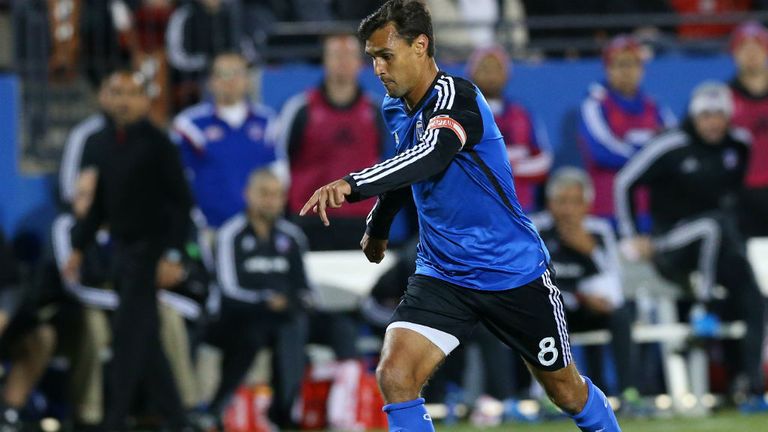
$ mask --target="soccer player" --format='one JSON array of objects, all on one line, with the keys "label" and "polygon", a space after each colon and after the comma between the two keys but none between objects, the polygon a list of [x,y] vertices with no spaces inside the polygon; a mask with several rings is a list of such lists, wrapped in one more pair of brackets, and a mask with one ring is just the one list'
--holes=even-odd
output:
[{"label": "soccer player", "polygon": [[412,196],[418,210],[420,230],[416,273],[409,280],[407,290],[387,329],[377,374],[391,431],[432,431],[434,427],[419,395],[422,386],[447,355],[469,336],[480,321],[500,339],[520,352],[553,402],[571,416],[582,431],[621,431],[603,392],[579,374],[572,361],[560,292],[556,286],[548,252],[529,219],[523,215],[516,198],[504,141],[493,119],[493,113],[478,89],[470,82],[439,71],[434,58],[434,41],[430,14],[421,2],[413,0],[390,0],[362,22],[358,31],[377,74],[388,92],[383,104],[384,118],[397,144],[397,156],[316,189],[299,214],[315,211],[328,226],[327,208],[338,208],[345,202],[379,196],[360,244],[369,261],[377,263],[383,259],[387,246],[388,230],[393,217],[404,201]]}]

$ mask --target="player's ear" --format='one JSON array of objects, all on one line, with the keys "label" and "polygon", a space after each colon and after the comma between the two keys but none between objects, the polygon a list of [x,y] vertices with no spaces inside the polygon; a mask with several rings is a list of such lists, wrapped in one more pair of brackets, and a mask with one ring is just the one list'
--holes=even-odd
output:
[{"label": "player's ear", "polygon": [[417,55],[420,57],[427,54],[429,44],[429,40],[426,35],[421,34],[415,38],[413,42],[413,46]]}]

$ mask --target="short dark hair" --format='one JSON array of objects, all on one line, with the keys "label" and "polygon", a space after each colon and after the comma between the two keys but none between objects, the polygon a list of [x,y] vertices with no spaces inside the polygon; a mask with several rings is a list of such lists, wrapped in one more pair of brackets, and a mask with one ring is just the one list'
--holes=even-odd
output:
[{"label": "short dark hair", "polygon": [[428,39],[429,43],[427,53],[430,57],[434,57],[435,49],[431,16],[425,5],[417,0],[388,0],[375,12],[363,19],[358,30],[358,35],[363,42],[370,38],[374,32],[389,23],[393,24],[399,36],[411,44],[419,35],[424,34]]}]

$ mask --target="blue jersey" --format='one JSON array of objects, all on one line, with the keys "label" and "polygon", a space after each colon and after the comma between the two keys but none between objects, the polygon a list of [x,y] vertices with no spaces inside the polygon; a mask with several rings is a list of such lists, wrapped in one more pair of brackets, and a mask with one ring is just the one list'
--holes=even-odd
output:
[{"label": "blue jersey", "polygon": [[523,213],[516,196],[504,141],[494,119],[493,113],[479,90],[469,81],[440,72],[428,93],[411,111],[402,99],[386,98],[383,104],[384,118],[396,142],[397,155],[393,158],[344,178],[352,185],[351,201],[377,195],[379,199],[368,218],[368,234],[375,238],[385,238],[392,218],[404,200],[411,195],[418,211],[420,234],[416,273],[441,279],[464,287],[481,290],[504,290],[522,286],[541,276],[548,266],[549,255],[533,224]]},{"label": "blue jersey", "polygon": [[245,206],[243,193],[249,174],[254,170],[273,164],[277,161],[274,133],[275,115],[269,108],[254,104],[248,105],[248,113],[241,125],[233,126],[217,115],[215,104],[203,102],[180,113],[175,119],[173,125],[173,138],[180,146],[182,157],[196,201],[208,224],[213,227],[218,227],[225,221],[243,210]]}]

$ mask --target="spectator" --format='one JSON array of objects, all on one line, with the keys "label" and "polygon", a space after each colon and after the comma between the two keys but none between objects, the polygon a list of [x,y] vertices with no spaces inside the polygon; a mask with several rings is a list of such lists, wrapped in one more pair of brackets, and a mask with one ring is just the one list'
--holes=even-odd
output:
[{"label": "spectator", "polygon": [[174,139],[180,147],[183,162],[187,172],[196,201],[210,227],[217,228],[225,221],[243,210],[245,206],[243,193],[249,174],[255,169],[270,166],[287,177],[285,162],[277,160],[274,137],[275,117],[270,108],[247,101],[249,86],[247,62],[241,55],[234,53],[223,53],[215,58],[209,81],[209,85],[213,98],[212,102],[203,102],[180,113],[174,121]]},{"label": "spectator", "polygon": [[[749,403],[763,406],[763,375],[760,366],[764,331],[764,300],[759,290],[751,267],[746,257],[745,245],[735,223],[734,209],[748,161],[748,142],[744,131],[733,128],[731,122],[733,107],[728,87],[719,83],[707,82],[695,88],[689,107],[689,117],[681,127],[655,138],[620,171],[615,182],[616,210],[622,236],[629,239],[627,250],[636,257],[651,258],[660,274],[683,287],[689,287],[691,272],[698,271],[697,283],[692,287],[696,300],[705,303],[711,301],[712,288],[717,283],[725,287],[729,294],[729,313],[737,319],[743,319],[747,327],[746,336],[740,341],[742,366],[739,374],[748,384],[748,393],[753,396]],[[630,197],[634,188],[642,185],[649,189],[653,226],[652,237],[640,236],[632,217]]]},{"label": "spectator", "polygon": [[662,130],[675,125],[675,120],[672,114],[649,97],[640,87],[644,71],[644,62],[641,45],[634,39],[627,36],[620,36],[613,39],[603,50],[603,62],[607,77],[607,82],[593,84],[587,97],[581,105],[578,135],[585,162],[595,188],[595,201],[591,211],[598,216],[613,219],[613,182],[617,171],[651,138]]},{"label": "spectator", "polygon": [[298,391],[304,370],[304,348],[307,337],[307,319],[304,311],[309,298],[309,289],[303,265],[303,254],[307,249],[306,239],[299,228],[280,218],[286,202],[283,183],[270,171],[262,169],[254,172],[249,178],[246,190],[247,209],[227,221],[218,232],[216,253],[217,273],[222,296],[220,318],[209,327],[206,341],[222,349],[223,356],[220,383],[207,413],[215,418],[220,417],[237,388],[241,384],[259,349],[268,346],[273,348],[274,396],[271,409],[271,419],[281,428],[291,426],[291,408]]},{"label": "spectator", "polygon": [[108,408],[104,424],[108,430],[122,430],[134,397],[143,385],[153,385],[151,394],[169,426],[180,429],[187,422],[169,364],[160,342],[157,297],[157,289],[174,287],[183,279],[182,250],[188,230],[191,199],[176,149],[165,134],[147,121],[149,98],[144,77],[131,71],[114,72],[108,82],[114,125],[93,137],[88,144],[99,149],[97,160],[99,175],[93,203],[72,240],[73,249],[63,271],[66,281],[74,283],[78,280],[84,251],[92,242],[99,227],[108,223],[114,243],[115,272],[113,281],[120,296],[120,303],[113,320],[113,351]]},{"label": "spectator", "polygon": [[492,110],[497,124],[506,142],[507,152],[514,177],[516,194],[521,205],[526,212],[535,210],[536,204],[537,189],[545,180],[552,166],[553,156],[546,131],[541,122],[535,122],[527,109],[522,104],[504,98],[504,91],[508,82],[510,61],[503,49],[497,46],[496,48],[477,50],[471,57],[468,65],[471,78],[484,94]]},{"label": "spectator", "polygon": [[235,51],[239,46],[236,23],[230,3],[223,0],[193,0],[177,8],[171,16],[166,33],[166,50],[169,62],[176,73],[176,108],[184,108],[199,101],[200,97],[200,90],[198,83],[217,54]]},{"label": "spectator", "polygon": [[[317,87],[294,97],[287,102],[281,114],[285,137],[284,142],[290,165],[291,186],[288,197],[288,210],[290,215],[296,216],[307,197],[318,187],[346,173],[376,162],[380,159],[388,139],[379,108],[371,97],[364,93],[358,81],[358,75],[362,65],[360,44],[356,37],[349,35],[329,36],[324,43],[323,63],[325,74],[323,82]],[[370,210],[370,204],[359,203],[332,210],[328,213],[335,217],[333,226],[325,227],[318,218],[294,218],[308,236],[311,250],[354,249],[359,247],[359,233],[365,228],[365,219]]]},{"label": "spectator", "polygon": [[[629,308],[625,305],[621,283],[618,247],[613,229],[609,222],[588,215],[595,192],[587,173],[578,168],[564,167],[555,172],[546,189],[547,211],[533,218],[551,255],[566,308],[567,320],[573,331],[608,329],[611,334],[611,348],[617,370],[618,389],[623,400],[622,407],[639,407],[640,398],[633,378],[637,373],[631,338],[632,317]],[[597,381],[604,385],[606,380],[601,379],[602,365],[602,347],[587,347],[588,368]]]},{"label": "spectator", "polygon": [[[107,89],[107,78],[100,83],[98,94],[98,104],[99,112],[95,113],[76,125],[70,132],[64,145],[59,172],[60,197],[64,203],[73,203],[77,194],[77,185],[83,161],[83,152],[87,141],[93,136],[104,129],[111,120],[109,113],[109,93]],[[93,161],[86,161],[87,165],[92,165]]]},{"label": "spectator", "polygon": [[40,321],[34,306],[28,302],[18,277],[16,263],[0,229],[0,348],[0,356],[4,360],[12,360],[10,371],[6,377],[0,397],[0,429],[10,432],[19,432],[23,429],[18,412],[25,406],[34,387],[42,376],[52,356],[56,341],[56,334],[51,326]]},{"label": "spectator", "polygon": [[749,22],[739,27],[734,33],[731,40],[731,51],[738,68],[737,74],[730,83],[734,106],[733,124],[748,129],[752,136],[752,146],[750,152],[750,159],[745,179],[745,189],[742,205],[742,226],[747,236],[768,236],[768,30],[757,22]]}]

